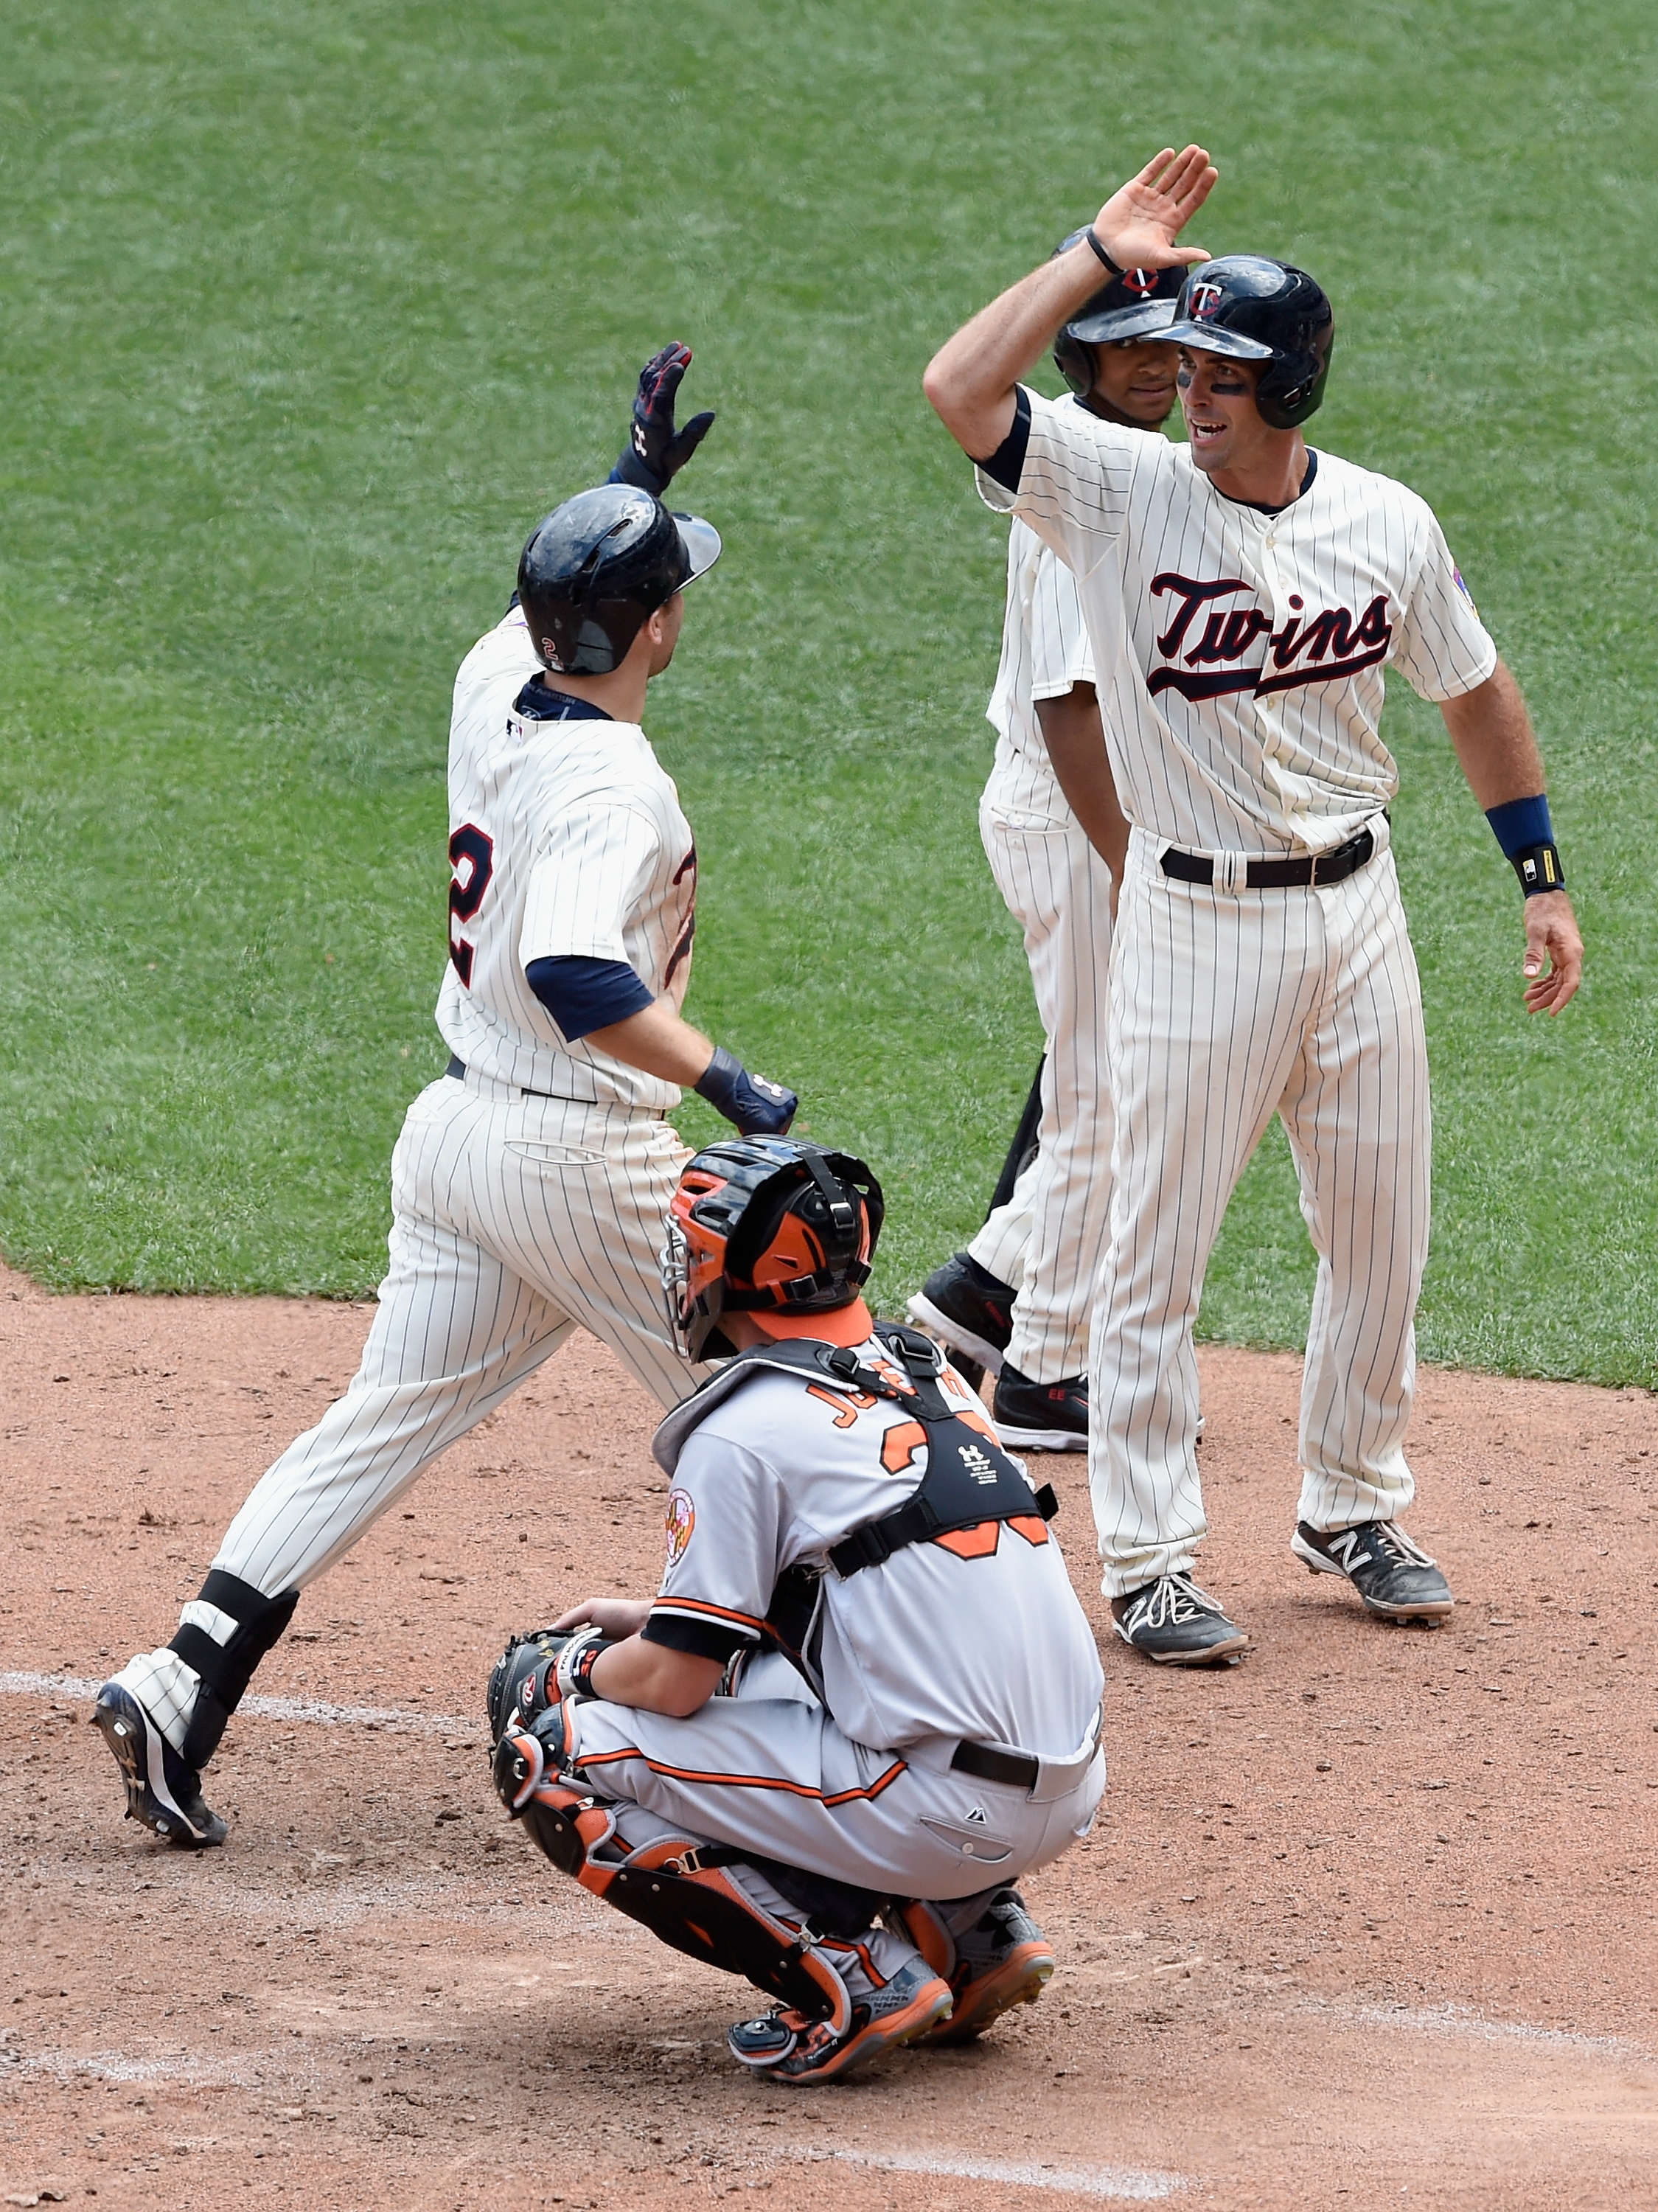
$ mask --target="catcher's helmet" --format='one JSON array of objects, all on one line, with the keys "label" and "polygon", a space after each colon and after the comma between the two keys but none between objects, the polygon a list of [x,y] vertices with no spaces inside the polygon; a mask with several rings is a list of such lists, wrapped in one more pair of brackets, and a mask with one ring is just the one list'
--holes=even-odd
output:
[{"label": "catcher's helmet", "polygon": [[543,520],[525,544],[518,572],[518,591],[533,645],[550,672],[584,675],[610,674],[624,658],[647,617],[719,558],[721,540],[712,525],[693,515],[671,514],[648,493],[630,485],[605,484],[577,495]]},{"label": "catcher's helmet", "polygon": [[[1112,278],[1090,298],[1055,337],[1054,359],[1076,397],[1085,399],[1097,380],[1099,368],[1092,349],[1098,345],[1163,337],[1175,317],[1175,305],[1186,272],[1182,266],[1156,270],[1132,268]],[[1085,234],[1079,228],[1065,238],[1054,250],[1054,258],[1075,246]]]},{"label": "catcher's helmet", "polygon": [[1327,294],[1304,270],[1266,257],[1235,255],[1196,264],[1187,271],[1174,321],[1163,336],[1187,349],[1269,363],[1260,376],[1254,398],[1262,419],[1274,428],[1291,429],[1310,417],[1321,403],[1333,338],[1333,313]]},{"label": "catcher's helmet", "polygon": [[670,1322],[688,1358],[726,1356],[737,1349],[718,1328],[724,1312],[753,1312],[769,1334],[813,1336],[835,1343],[860,1344],[873,1327],[860,1299],[885,1212],[880,1186],[865,1163],[791,1138],[734,1137],[706,1146],[686,1165],[671,1205],[660,1269]]}]

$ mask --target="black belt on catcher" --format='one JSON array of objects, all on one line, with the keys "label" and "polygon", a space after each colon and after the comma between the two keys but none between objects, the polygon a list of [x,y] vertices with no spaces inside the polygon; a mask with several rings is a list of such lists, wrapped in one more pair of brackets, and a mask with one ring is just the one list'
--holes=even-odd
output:
[{"label": "black belt on catcher", "polygon": [[951,1768],[990,1781],[1028,1790],[1035,1788],[1042,1763],[1033,1755],[1007,1753],[967,1741],[961,1741],[950,1761]]},{"label": "black belt on catcher", "polygon": [[1096,1713],[1080,1751],[1066,1759],[1049,1759],[1000,1750],[965,1739],[958,1744],[950,1760],[951,1769],[987,1781],[1023,1790],[1037,1802],[1052,1802],[1071,1792],[1081,1781],[1099,1754],[1100,1716]]},{"label": "black belt on catcher", "polygon": [[[1300,887],[1333,884],[1350,877],[1370,861],[1377,848],[1372,832],[1367,826],[1341,846],[1327,854],[1297,859],[1249,859],[1242,886],[1250,890]],[[1160,867],[1165,876],[1193,884],[1210,885],[1215,882],[1215,863],[1210,857],[1195,855],[1171,847],[1162,852]]]}]

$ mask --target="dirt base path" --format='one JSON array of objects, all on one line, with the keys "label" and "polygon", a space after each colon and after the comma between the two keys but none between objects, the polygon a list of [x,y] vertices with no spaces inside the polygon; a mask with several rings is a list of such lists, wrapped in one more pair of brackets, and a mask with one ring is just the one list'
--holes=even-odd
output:
[{"label": "dirt base path", "polygon": [[0,1583],[4,1943],[0,1954],[0,2198],[130,2207],[597,2205],[639,2212],[764,2190],[780,2208],[1004,2208],[1098,2200],[1247,2206],[1652,2207],[1658,2200],[1658,1850],[1654,1401],[1647,1395],[1425,1373],[1412,1444],[1422,1496],[1410,1526],[1445,1563],[1461,1603],[1444,1631],[1388,1630],[1291,1559],[1297,1361],[1212,1348],[1202,1354],[1212,1537],[1203,1574],[1256,1638],[1245,1664],[1223,1674],[1159,1674],[1104,1635],[1083,1468],[1071,1457],[1043,1463],[1066,1501],[1059,1530],[1106,1651],[1111,1785],[1092,1840],[1030,1886],[1061,1961],[1046,1998],[961,2054],[898,2052],[842,2091],[787,2093],[739,2074],[722,2047],[745,1986],[677,1958],[562,1881],[503,1820],[487,1782],[481,1687],[505,1634],[589,1591],[654,1583],[663,1486],[646,1452],[653,1413],[606,1354],[582,1338],[441,1464],[311,1593],[228,1735],[209,1793],[233,1824],[225,1850],[186,1858],[120,1822],[115,1770],[87,1720],[90,1688],[137,1643],[164,1638],[251,1480],[349,1378],[367,1310],[313,1304],[52,1297],[0,1276],[0,1487],[7,1543]]}]

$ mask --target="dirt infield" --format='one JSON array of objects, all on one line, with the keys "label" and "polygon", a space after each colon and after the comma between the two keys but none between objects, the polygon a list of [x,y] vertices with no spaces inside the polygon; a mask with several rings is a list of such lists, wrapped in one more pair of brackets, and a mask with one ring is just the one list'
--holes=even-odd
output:
[{"label": "dirt infield", "polygon": [[[1030,1886],[1061,1963],[1045,1999],[963,2053],[896,2053],[845,2090],[793,2094],[739,2075],[722,2049],[744,1985],[673,1957],[555,1875],[499,1814],[483,1752],[481,1687],[505,1632],[587,1592],[653,1583],[663,1486],[646,1451],[653,1412],[607,1355],[583,1338],[446,1458],[302,1605],[228,1735],[208,1795],[233,1824],[224,1850],[186,1858],[120,1822],[115,1770],[87,1720],[89,1687],[137,1643],[163,1638],[251,1480],[349,1379],[367,1310],[316,1304],[52,1297],[0,1275],[5,1559],[0,1607],[6,1943],[0,1961],[0,2198],[11,2203],[662,2208],[764,2190],[780,2208],[1001,2208],[1098,2200],[1245,2206],[1650,2207],[1658,2203],[1658,1954],[1652,1903],[1658,1834],[1654,1401],[1647,1395],[1425,1373],[1412,1449],[1423,1495],[1410,1525],[1446,1565],[1461,1602],[1442,1632],[1388,1630],[1291,1559],[1297,1361],[1211,1348],[1202,1355],[1211,1522],[1204,1574],[1257,1639],[1234,1672],[1168,1677],[1106,1643],[1111,1785],[1093,1839]],[[1059,1531],[1097,1628],[1084,1473],[1070,1459],[1043,1464],[1066,1501]]]}]

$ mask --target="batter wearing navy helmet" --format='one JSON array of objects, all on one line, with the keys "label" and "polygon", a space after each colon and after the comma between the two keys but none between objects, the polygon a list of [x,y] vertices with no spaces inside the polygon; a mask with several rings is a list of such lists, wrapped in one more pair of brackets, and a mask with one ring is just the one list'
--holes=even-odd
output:
[{"label": "batter wearing navy helmet", "polygon": [[449,752],[449,950],[436,1020],[451,1054],[447,1072],[412,1102],[393,1156],[390,1262],[359,1370],[347,1392],[270,1468],[242,1506],[170,1644],[138,1656],[99,1692],[94,1717],[124,1772],[129,1816],[185,1848],[223,1842],[226,1824],[203,1803],[199,1776],[260,1661],[287,1627],[302,1589],[343,1555],[446,1446],[471,1429],[583,1325],[666,1407],[695,1388],[704,1370],[685,1363],[662,1309],[658,1276],[662,1223],[689,1152],[664,1115],[693,1087],[745,1133],[786,1131],[796,1095],[756,1076],[682,1019],[695,925],[696,858],[689,825],[641,726],[648,685],[673,659],[689,586],[719,558],[720,538],[706,520],[667,510],[659,497],[714,420],[707,414],[675,430],[672,404],[690,349],[662,349],[641,374],[630,442],[609,483],[568,500],[530,535],[511,608],[469,653],[455,681]]},{"label": "batter wearing navy helmet", "polygon": [[[1206,1263],[1233,1188],[1274,1112],[1287,1129],[1318,1265],[1301,1405],[1301,1501],[1291,1549],[1313,1571],[1345,1577],[1369,1610],[1390,1619],[1441,1620],[1453,1606],[1445,1576],[1400,1526],[1414,1493],[1405,1445],[1415,1384],[1413,1321],[1429,1232],[1429,1107],[1421,996],[1391,852],[1388,806],[1400,779],[1378,731],[1387,665],[1440,707],[1456,755],[1524,891],[1522,970],[1528,1010],[1558,1013],[1578,988],[1583,953],[1544,795],[1544,768],[1521,695],[1484,628],[1431,510],[1407,488],[1305,443],[1329,370],[1335,323],[1329,299],[1307,271],[1265,256],[1208,257],[1175,240],[1216,180],[1206,152],[1166,149],[1111,198],[1076,245],[994,302],[941,349],[925,380],[932,404],[970,457],[987,503],[1025,519],[1074,573],[1092,642],[1114,787],[1131,828],[1116,924],[1107,1054],[1114,1098],[1112,1216],[1092,1334],[1090,1472],[1105,1580],[1119,1635],[1153,1661],[1192,1665],[1232,1659],[1248,1640],[1191,1574],[1206,1527],[1193,1448],[1199,1404],[1192,1337]],[[1145,438],[1022,387],[1018,372],[1111,269],[1181,264],[1190,270],[1172,325],[1188,444]]]}]

